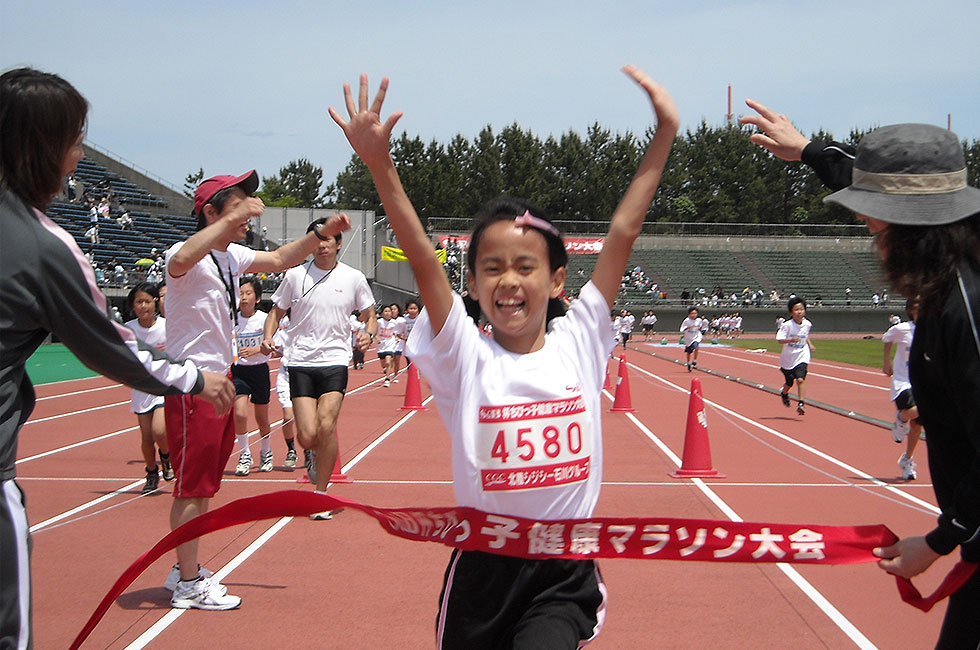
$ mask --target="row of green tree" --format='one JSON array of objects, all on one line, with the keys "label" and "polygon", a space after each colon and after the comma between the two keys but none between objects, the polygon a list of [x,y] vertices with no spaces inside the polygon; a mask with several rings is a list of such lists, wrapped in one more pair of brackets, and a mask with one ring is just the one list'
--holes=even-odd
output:
[{"label": "row of green tree", "polygon": [[[615,134],[595,123],[583,137],[574,131],[544,140],[515,123],[496,133],[488,125],[471,141],[458,134],[447,144],[401,134],[391,145],[392,156],[407,192],[422,219],[472,216],[486,200],[504,194],[527,198],[557,220],[607,221],[625,191],[653,133],[650,128],[639,137],[629,132]],[[696,129],[677,136],[648,220],[666,222],[836,224],[856,224],[853,213],[821,201],[828,192],[806,165],[781,161],[748,140],[753,129],[737,125],[709,126],[703,121]],[[354,154],[344,169],[323,189],[323,170],[306,159],[295,160],[279,170],[279,176],[263,177],[259,194],[268,205],[290,207],[320,207],[384,211],[364,163]],[[980,140],[964,142],[970,185],[980,184]],[[204,175],[202,170],[187,177],[186,187],[191,190]],[[844,142],[858,143],[864,132],[853,130]],[[830,133],[814,133],[813,140],[834,140]]]}]

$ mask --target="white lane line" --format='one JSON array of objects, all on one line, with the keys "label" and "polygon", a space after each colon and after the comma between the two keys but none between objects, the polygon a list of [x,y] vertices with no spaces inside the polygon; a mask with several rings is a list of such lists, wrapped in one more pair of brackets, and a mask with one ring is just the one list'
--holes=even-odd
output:
[{"label": "white lane line", "polygon": [[29,419],[24,425],[24,427],[34,424],[72,416],[80,414],[117,406],[131,404],[130,400],[123,400],[125,401],[116,402],[89,408],[37,419]]},{"label": "white lane line", "polygon": [[[812,370],[812,368],[826,365],[823,361],[818,361],[811,365],[807,373],[808,377],[818,377],[830,380],[880,391],[890,391],[888,387],[879,386],[819,373]],[[721,355],[717,353],[707,352],[708,355],[724,356],[727,359],[731,359],[750,364],[763,366],[772,370],[773,364],[760,362],[753,359],[747,359],[732,355]]]},{"label": "white lane line", "polygon": [[86,445],[139,429],[138,425],[120,430],[61,447],[20,459],[14,462],[17,465],[48,456],[78,447]]},{"label": "white lane line", "polygon": [[[703,398],[704,403],[767,433],[802,449],[824,460],[858,476],[875,486],[886,490],[901,498],[905,499],[936,514],[940,512],[938,507],[911,495],[865,472],[830,455],[727,408],[707,398]],[[688,390],[640,367],[630,363],[631,367],[655,380],[659,381],[676,390],[683,393],[690,393]],[[681,465],[679,459],[676,464]]]},{"label": "white lane line", "polygon": [[35,402],[38,402],[55,399],[93,392],[119,388],[126,388],[120,384],[113,384],[113,385],[81,390],[65,393],[61,393],[53,395],[37,398]]},{"label": "white lane line", "polygon": [[36,524],[30,528],[30,532],[34,533],[65,519],[73,515],[88,509],[144,484],[146,478],[141,478],[110,493],[65,512]]},{"label": "white lane line", "polygon": [[[776,564],[790,579],[843,632],[860,648],[870,650],[877,647],[864,635],[832,604],[801,575],[792,567],[783,563]],[[742,522],[742,518],[708,486],[702,480],[695,478],[691,482],[700,489],[731,521]],[[681,467],[681,459],[675,454],[651,431],[631,413],[626,413],[627,417],[655,444],[662,449],[665,453],[677,467]],[[608,398],[609,393],[604,391]],[[662,379],[666,383],[673,385]]]},{"label": "white lane line", "polygon": [[[284,517],[279,520],[268,530],[217,572],[215,574],[220,580],[229,574],[253,554],[294,518]],[[190,610],[182,610],[172,609],[131,644],[127,646],[127,650],[136,650],[144,647],[151,642],[185,612]],[[341,468],[341,473],[346,473],[364,458],[382,442],[420,411],[411,411],[405,415],[361,452]],[[424,406],[433,400],[431,395],[421,403]]]}]

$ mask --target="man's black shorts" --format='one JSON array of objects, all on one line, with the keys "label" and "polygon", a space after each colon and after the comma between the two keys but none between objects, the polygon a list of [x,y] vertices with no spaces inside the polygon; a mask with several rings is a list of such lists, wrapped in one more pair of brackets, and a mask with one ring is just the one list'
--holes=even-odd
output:
[{"label": "man's black shorts", "polygon": [[289,381],[291,398],[302,397],[310,397],[316,399],[327,393],[334,392],[346,393],[348,379],[348,366],[302,367],[289,365]]},{"label": "man's black shorts", "polygon": [[256,365],[244,365],[234,364],[231,368],[232,379],[236,390],[236,395],[250,395],[250,401],[255,404],[268,404],[270,400],[270,371],[267,362]]}]

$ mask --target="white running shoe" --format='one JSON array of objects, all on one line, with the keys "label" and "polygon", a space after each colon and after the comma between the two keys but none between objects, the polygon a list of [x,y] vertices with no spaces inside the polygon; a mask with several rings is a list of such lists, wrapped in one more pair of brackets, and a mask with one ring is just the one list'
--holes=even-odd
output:
[{"label": "white running shoe", "polygon": [[284,461],[284,467],[291,469],[295,468],[297,461],[297,452],[293,449],[289,449]]},{"label": "white running shoe", "polygon": [[896,443],[900,443],[904,441],[910,430],[910,423],[902,418],[900,412],[896,411],[895,421],[894,422],[891,430],[892,438]]},{"label": "white running shoe", "polygon": [[273,453],[270,449],[270,451],[260,453],[260,460],[261,462],[260,467],[260,472],[268,472],[272,471],[273,467]]},{"label": "white running shoe", "polygon": [[304,450],[305,464],[309,481],[315,486],[317,482],[317,473],[316,452],[308,449]]},{"label": "white running shoe", "polygon": [[243,451],[240,456],[237,465],[235,472],[236,476],[246,476],[249,474],[252,462],[252,457],[249,451]]},{"label": "white running shoe", "polygon": [[334,515],[343,512],[343,508],[338,508],[338,509],[311,514],[309,517],[312,520],[316,521],[320,521],[331,520]]},{"label": "white running shoe", "polygon": [[178,582],[171,599],[171,607],[182,609],[223,610],[237,609],[241,604],[241,598],[236,596],[228,595],[225,587],[212,577],[185,582]]},{"label": "white running shoe", "polygon": [[916,466],[914,459],[908,459],[905,453],[903,453],[898,462],[899,465],[902,470],[902,480],[908,481],[917,479]]},{"label": "white running shoe", "polygon": [[[164,588],[172,592],[174,591],[180,579],[179,563],[173,566],[164,584]],[[198,574],[201,579],[212,578],[213,573],[203,566],[199,565],[199,570]]]}]

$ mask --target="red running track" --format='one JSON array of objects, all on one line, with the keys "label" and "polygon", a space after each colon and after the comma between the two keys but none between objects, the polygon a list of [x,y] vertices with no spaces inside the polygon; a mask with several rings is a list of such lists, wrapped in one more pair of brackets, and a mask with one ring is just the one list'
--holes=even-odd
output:
[{"label": "red running track", "polygon": [[[679,364],[643,352],[679,359],[680,349],[640,344],[628,353],[633,414],[604,412],[605,453],[604,484],[596,515],[653,516],[850,525],[884,523],[901,536],[930,530],[936,514],[923,444],[917,453],[919,480],[901,483],[895,461],[901,451],[886,429],[815,408],[800,418],[769,393],[701,372],[713,463],[728,478],[713,480],[671,479],[682,452],[691,375]],[[227,612],[172,611],[162,583],[173,559],[159,560],[119,598],[84,646],[89,648],[184,647],[233,643],[243,647],[432,648],[436,605],[449,548],[391,538],[367,516],[345,512],[327,523],[298,519],[260,522],[214,533],[201,541],[201,558],[244,603],[239,610]],[[128,410],[128,390],[101,378],[39,386],[39,406],[20,436],[18,480],[27,493],[34,540],[34,619],[37,648],[67,647],[120,572],[168,531],[169,486],[161,482],[161,493],[140,497],[142,469],[135,418]],[[600,564],[610,593],[606,626],[592,648],[644,647],[930,647],[937,636],[944,606],[925,614],[900,602],[893,579],[873,565],[796,567],[608,559]],[[330,487],[333,494],[378,506],[452,506],[449,444],[435,407],[414,414],[402,411],[405,381],[385,390],[375,359],[362,371],[353,371],[340,422],[340,447],[345,470],[355,482]],[[811,366],[809,397],[885,420],[892,418],[883,374],[819,361]],[[273,431],[276,471],[235,478],[233,456],[214,506],[267,491],[296,488],[299,474],[279,467],[285,449],[279,431]],[[702,353],[700,365],[777,388],[782,379],[771,357],[712,347]],[[954,559],[947,558],[916,583],[924,592],[933,590]],[[274,397],[272,419],[281,417]],[[609,363],[613,382],[619,364]]]}]

